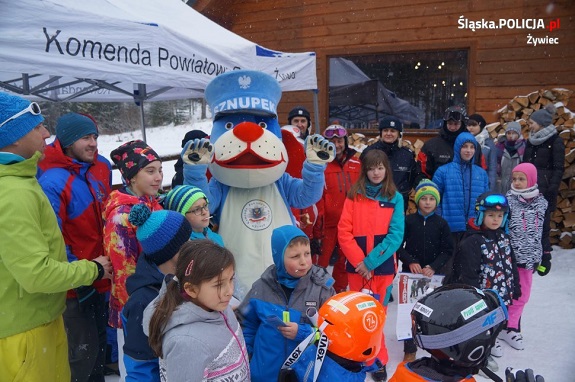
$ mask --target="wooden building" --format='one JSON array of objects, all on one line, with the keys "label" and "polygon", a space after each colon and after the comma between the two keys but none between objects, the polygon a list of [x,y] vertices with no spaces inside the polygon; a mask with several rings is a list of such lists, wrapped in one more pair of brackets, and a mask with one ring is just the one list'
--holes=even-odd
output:
[{"label": "wooden building", "polygon": [[[267,48],[289,52],[315,51],[317,55],[320,124],[324,126],[328,123],[330,109],[328,96],[330,59],[334,57],[355,58],[373,55],[423,57],[434,52],[464,52],[467,61],[463,63],[466,77],[464,102],[469,113],[481,113],[489,123],[496,120],[494,112],[504,106],[516,95],[524,95],[543,88],[548,89],[559,87],[575,90],[575,3],[571,0],[469,0],[462,1],[416,0],[395,1],[378,0],[199,0],[187,2],[206,16],[230,30]],[[285,122],[287,113],[293,106],[302,104],[313,110],[313,98],[310,92],[284,93],[280,107],[280,123]],[[572,110],[575,105],[568,105]]]}]

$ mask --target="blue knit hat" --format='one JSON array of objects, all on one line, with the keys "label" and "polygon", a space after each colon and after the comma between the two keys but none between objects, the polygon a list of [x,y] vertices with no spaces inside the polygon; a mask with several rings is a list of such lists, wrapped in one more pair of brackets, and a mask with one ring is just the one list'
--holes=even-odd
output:
[{"label": "blue knit hat", "polygon": [[184,216],[178,213],[171,211],[163,210],[151,212],[149,208],[143,204],[139,204],[132,207],[128,218],[129,222],[136,226],[136,236],[142,248],[144,256],[156,264],[160,265],[172,259],[179,251],[182,245],[189,240],[192,231],[192,227]]},{"label": "blue knit hat", "polygon": [[57,122],[56,129],[56,137],[60,142],[63,148],[69,147],[70,146],[79,139],[87,135],[94,134],[97,136],[99,135],[96,124],[90,117],[76,113],[69,113],[60,117]]},{"label": "blue knit hat", "polygon": [[188,212],[190,207],[198,200],[202,198],[206,199],[208,201],[204,192],[200,189],[194,186],[180,185],[172,189],[165,197],[163,203],[165,209],[178,212],[183,215],[184,215]]},{"label": "blue knit hat", "polygon": [[[0,149],[10,145],[19,140],[30,132],[37,126],[44,121],[44,117],[41,114],[35,115],[29,112],[27,112],[12,120],[6,123],[0,127]],[[20,97],[2,92],[0,92],[0,125],[15,115],[28,108],[31,102]]]}]

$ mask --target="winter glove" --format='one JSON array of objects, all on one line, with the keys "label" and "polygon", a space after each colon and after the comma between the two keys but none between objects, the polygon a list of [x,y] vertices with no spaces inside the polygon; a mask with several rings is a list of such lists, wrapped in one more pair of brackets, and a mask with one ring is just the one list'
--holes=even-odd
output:
[{"label": "winter glove", "polygon": [[335,145],[325,138],[318,134],[313,134],[315,135],[308,136],[305,142],[306,159],[311,163],[323,165],[328,163],[332,161],[335,157]]},{"label": "winter glove", "polygon": [[208,139],[204,138],[198,139],[188,141],[184,146],[181,153],[181,158],[185,163],[194,165],[199,164],[209,164],[211,160],[213,151],[213,147]]},{"label": "winter glove", "polygon": [[537,268],[537,271],[540,276],[546,276],[549,272],[551,268],[551,253],[547,252],[544,252],[542,257],[542,261],[541,262]]},{"label": "winter glove", "polygon": [[312,239],[310,242],[310,248],[312,256],[321,254],[321,241],[318,239]]},{"label": "winter glove", "polygon": [[74,289],[77,295],[79,306],[80,311],[87,311],[92,308],[95,307],[98,301],[98,293],[93,286],[82,286]]},{"label": "winter glove", "polygon": [[103,279],[105,275],[105,270],[103,265],[96,261],[91,260],[97,265],[98,274],[97,277],[95,281],[97,281]]},{"label": "winter glove", "polygon": [[508,367],[505,373],[505,381],[508,382],[545,382],[544,378],[540,375],[535,376],[533,369],[518,370],[514,373],[512,368]]}]

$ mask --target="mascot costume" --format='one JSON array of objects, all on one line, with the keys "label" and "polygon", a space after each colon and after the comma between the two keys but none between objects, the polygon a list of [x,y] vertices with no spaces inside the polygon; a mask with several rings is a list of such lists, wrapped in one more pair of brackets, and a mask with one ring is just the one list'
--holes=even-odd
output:
[{"label": "mascot costume", "polygon": [[[205,91],[205,96],[214,116],[213,128],[209,139],[197,139],[187,142],[182,151],[182,159],[184,163],[184,183],[200,187],[210,200],[210,210],[219,226],[219,233],[222,237],[225,245],[235,255],[238,280],[235,294],[239,299],[243,298],[252,284],[273,261],[271,254],[271,236],[273,229],[288,224],[296,224],[290,208],[305,208],[317,202],[322,197],[325,165],[335,158],[334,145],[320,135],[309,136],[305,142],[306,159],[303,165],[301,180],[285,173],[288,162],[288,153],[282,141],[276,108],[281,96],[281,88],[273,77],[257,71],[237,70],[220,75],[210,82]],[[206,174],[208,165],[212,177],[208,185]]]}]

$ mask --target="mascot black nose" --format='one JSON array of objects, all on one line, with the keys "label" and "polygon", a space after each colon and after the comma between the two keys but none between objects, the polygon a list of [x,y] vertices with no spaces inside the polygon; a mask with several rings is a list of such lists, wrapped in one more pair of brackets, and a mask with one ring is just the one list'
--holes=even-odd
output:
[{"label": "mascot black nose", "polygon": [[250,122],[242,122],[234,127],[233,133],[236,137],[245,142],[254,142],[264,134],[264,130],[258,125],[254,123]]}]

